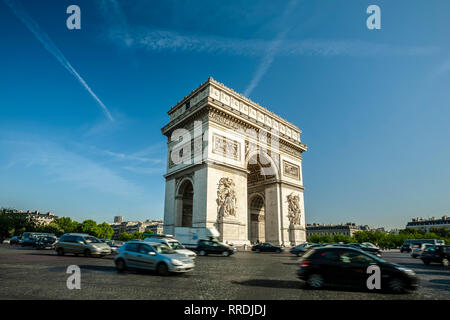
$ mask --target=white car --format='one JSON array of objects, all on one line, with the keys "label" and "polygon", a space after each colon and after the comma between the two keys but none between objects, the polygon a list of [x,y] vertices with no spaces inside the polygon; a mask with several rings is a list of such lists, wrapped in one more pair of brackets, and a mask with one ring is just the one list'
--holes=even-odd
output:
[{"label": "white car", "polygon": [[414,258],[416,258],[420,256],[426,247],[433,246],[435,246],[432,244],[423,244],[419,245],[413,245],[413,247],[411,251],[411,256]]},{"label": "white car", "polygon": [[167,245],[168,246],[177,253],[182,254],[192,259],[196,259],[196,253],[193,251],[185,248],[178,240],[168,237],[149,237],[144,239],[144,241],[155,243],[162,243]]}]

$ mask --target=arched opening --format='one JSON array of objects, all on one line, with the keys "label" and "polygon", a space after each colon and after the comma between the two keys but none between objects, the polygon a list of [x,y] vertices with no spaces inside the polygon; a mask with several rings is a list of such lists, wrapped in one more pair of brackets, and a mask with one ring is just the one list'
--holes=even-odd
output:
[{"label": "arched opening", "polygon": [[178,197],[181,202],[180,208],[181,210],[181,227],[192,227],[193,205],[193,186],[190,180],[185,180],[182,184],[179,189],[179,197]]},{"label": "arched opening", "polygon": [[264,200],[262,196],[257,194],[250,199],[248,211],[249,211],[249,239],[251,243],[258,243],[265,242],[265,209]]},{"label": "arched opening", "polygon": [[267,155],[255,154],[249,157],[247,168],[248,170],[247,184],[248,196],[248,236],[251,243],[265,242],[268,241],[268,236],[266,232],[267,218],[268,212],[266,212],[266,207],[265,192],[267,184],[276,180],[276,168],[270,158]]}]

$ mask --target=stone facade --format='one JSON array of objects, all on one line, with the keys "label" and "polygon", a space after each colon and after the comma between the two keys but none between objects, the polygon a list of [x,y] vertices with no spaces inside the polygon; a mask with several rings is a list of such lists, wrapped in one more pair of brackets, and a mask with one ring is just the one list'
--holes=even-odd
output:
[{"label": "stone facade", "polygon": [[174,228],[179,226],[196,227],[214,227],[220,232],[222,240],[236,245],[247,244],[258,241],[264,241],[286,246],[299,244],[306,240],[302,171],[302,153],[308,149],[300,140],[301,130],[297,127],[211,78],[210,78],[169,110],[170,122],[162,128],[162,133],[168,137],[168,152],[165,197],[164,233],[173,234]]}]

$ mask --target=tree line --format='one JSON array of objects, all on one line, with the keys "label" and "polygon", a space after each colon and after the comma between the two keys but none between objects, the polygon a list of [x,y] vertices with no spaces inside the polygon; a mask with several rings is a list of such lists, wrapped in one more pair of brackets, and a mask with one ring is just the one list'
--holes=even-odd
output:
[{"label": "tree line", "polygon": [[348,236],[339,234],[335,235],[312,235],[307,237],[307,242],[318,243],[356,243],[369,242],[383,248],[399,248],[406,240],[427,239],[435,239],[444,240],[446,244],[450,244],[450,230],[443,228],[430,229],[429,233],[424,230],[418,230],[407,228],[408,229],[400,230],[398,234],[392,234],[383,232],[367,231],[359,231],[354,233],[353,236]]},{"label": "tree line", "polygon": [[2,241],[13,236],[19,236],[25,232],[35,232],[52,233],[59,237],[63,234],[68,233],[85,233],[100,238],[106,238],[110,239],[113,236],[114,232],[110,225],[105,222],[99,224],[95,221],[91,219],[85,220],[81,223],[66,217],[57,218],[48,225],[41,225],[37,223],[25,213],[21,213],[17,210],[13,209],[2,208],[0,211],[0,238]]}]

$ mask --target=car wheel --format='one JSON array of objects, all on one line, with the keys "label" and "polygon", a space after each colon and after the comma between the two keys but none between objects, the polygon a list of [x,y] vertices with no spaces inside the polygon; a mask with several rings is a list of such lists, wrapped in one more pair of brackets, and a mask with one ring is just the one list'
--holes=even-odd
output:
[{"label": "car wheel", "polygon": [[222,254],[223,256],[228,257],[230,253],[227,251],[223,251]]},{"label": "car wheel", "polygon": [[56,249],[57,255],[62,256],[64,255],[64,250],[61,248],[59,248],[57,250]]},{"label": "car wheel", "polygon": [[200,250],[199,253],[200,256],[205,256],[206,254],[207,253],[203,250]]},{"label": "car wheel", "polygon": [[157,267],[157,271],[159,275],[163,276],[167,276],[169,273],[169,271],[167,265],[164,263],[160,263]]},{"label": "car wheel", "polygon": [[442,261],[442,265],[446,267],[450,266],[449,265],[449,260],[444,258]]},{"label": "car wheel", "polygon": [[307,285],[312,288],[318,289],[323,287],[324,283],[324,281],[323,277],[319,274],[312,274],[308,277],[307,281]]},{"label": "car wheel", "polygon": [[262,251],[259,249],[254,250],[257,252],[255,253],[260,253]]},{"label": "car wheel", "polygon": [[276,250],[277,253],[281,253],[281,250],[279,249]]},{"label": "car wheel", "polygon": [[425,265],[429,265],[430,263],[431,262],[427,260],[423,260],[423,262]]},{"label": "car wheel", "polygon": [[388,286],[389,290],[394,293],[403,293],[405,290],[405,284],[403,280],[398,278],[394,278],[389,281]]},{"label": "car wheel", "polygon": [[86,251],[85,249],[83,253],[85,257],[87,257],[91,256],[91,253],[89,249],[86,249]]},{"label": "car wheel", "polygon": [[123,259],[119,259],[115,261],[116,268],[118,272],[124,272],[126,269],[126,264],[124,260]]}]

